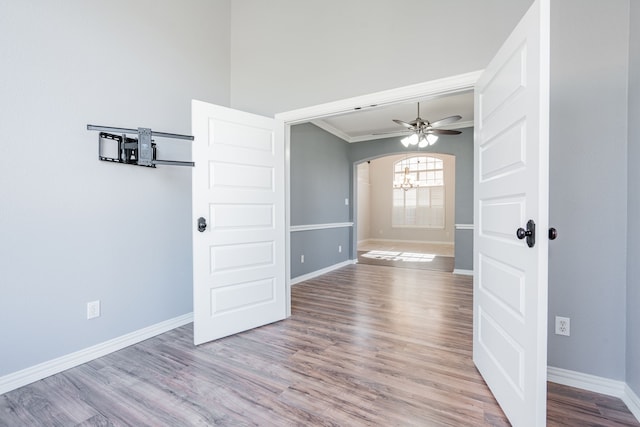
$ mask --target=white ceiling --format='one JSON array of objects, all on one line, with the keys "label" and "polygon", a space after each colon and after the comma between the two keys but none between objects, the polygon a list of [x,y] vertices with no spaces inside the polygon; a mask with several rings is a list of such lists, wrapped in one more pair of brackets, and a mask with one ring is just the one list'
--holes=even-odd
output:
[{"label": "white ceiling", "polygon": [[[409,122],[417,118],[417,100],[415,102],[391,105],[351,112],[312,121],[312,123],[348,142],[357,142],[409,134],[400,126],[391,120],[397,119]],[[431,122],[454,115],[462,116],[461,120],[453,124],[440,127],[444,129],[453,129],[473,126],[473,92],[469,91],[436,98],[420,100],[420,117]]]}]

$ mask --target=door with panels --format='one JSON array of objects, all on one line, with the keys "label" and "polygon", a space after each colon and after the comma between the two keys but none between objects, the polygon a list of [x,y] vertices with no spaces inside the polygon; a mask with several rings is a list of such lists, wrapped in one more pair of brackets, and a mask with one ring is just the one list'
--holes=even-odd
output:
[{"label": "door with panels", "polygon": [[549,41],[550,0],[536,0],[481,76],[475,88],[474,251],[474,330],[473,355],[476,365],[509,419],[514,426],[540,426],[546,424],[547,274],[548,187]]},{"label": "door with panels", "polygon": [[192,101],[192,124],[194,137],[193,154],[195,161],[192,186],[193,243],[194,343],[199,344],[283,319],[286,315],[285,250],[285,224],[284,125],[276,120],[198,101]]}]

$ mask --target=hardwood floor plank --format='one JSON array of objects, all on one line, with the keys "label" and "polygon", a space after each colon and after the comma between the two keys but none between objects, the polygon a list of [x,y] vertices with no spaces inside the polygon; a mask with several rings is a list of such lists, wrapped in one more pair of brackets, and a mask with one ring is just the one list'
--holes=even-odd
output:
[{"label": "hardwood floor plank", "polygon": [[[381,266],[352,265],[297,285],[292,288],[292,318],[196,347],[192,345],[193,327],[187,325],[43,380],[0,396],[0,426],[327,426],[506,426],[510,425],[472,362],[472,278],[434,271],[401,269]],[[620,400],[549,383],[548,426],[640,426]]]}]

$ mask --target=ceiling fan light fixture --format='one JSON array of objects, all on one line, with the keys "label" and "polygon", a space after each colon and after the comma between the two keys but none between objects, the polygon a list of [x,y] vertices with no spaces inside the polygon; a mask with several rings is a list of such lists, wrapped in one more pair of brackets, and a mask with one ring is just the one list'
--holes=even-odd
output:
[{"label": "ceiling fan light fixture", "polygon": [[397,119],[392,119],[395,123],[404,127],[403,131],[409,131],[414,132],[410,135],[401,139],[402,145],[407,148],[411,145],[417,145],[421,148],[435,144],[438,139],[438,134],[451,135],[456,135],[461,133],[461,131],[440,129],[439,126],[446,125],[457,121],[463,118],[459,115],[451,116],[432,122],[420,118],[420,103],[417,103],[417,110],[418,116],[414,121],[408,122]]},{"label": "ceiling fan light fixture", "polygon": [[402,139],[401,141],[404,146],[407,147],[410,145],[414,145],[418,144],[419,140],[419,139],[418,135],[414,133]]},{"label": "ceiling fan light fixture", "polygon": [[432,144],[429,142],[429,138],[424,135],[421,134],[419,137],[419,141],[418,146],[420,149]]}]

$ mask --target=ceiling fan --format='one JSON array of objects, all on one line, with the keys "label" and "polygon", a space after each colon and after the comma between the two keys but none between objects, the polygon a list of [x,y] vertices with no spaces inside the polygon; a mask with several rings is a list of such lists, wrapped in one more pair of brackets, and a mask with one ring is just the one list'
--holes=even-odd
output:
[{"label": "ceiling fan", "polygon": [[392,119],[395,123],[406,128],[405,131],[410,131],[413,133],[401,140],[402,144],[406,147],[410,145],[417,145],[421,148],[434,144],[437,140],[439,135],[458,135],[462,131],[453,130],[439,129],[438,127],[452,123],[461,119],[460,115],[450,116],[433,122],[420,118],[420,104],[418,101],[417,106],[417,118],[411,122],[407,122],[397,119]]}]

